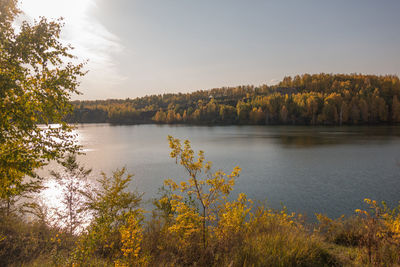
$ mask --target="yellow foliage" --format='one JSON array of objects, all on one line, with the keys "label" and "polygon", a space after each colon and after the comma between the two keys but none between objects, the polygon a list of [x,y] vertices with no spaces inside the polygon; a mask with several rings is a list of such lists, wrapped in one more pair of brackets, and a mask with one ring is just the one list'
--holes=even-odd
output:
[{"label": "yellow foliage", "polygon": [[[116,261],[114,266],[128,266],[137,265],[137,266],[145,264],[145,257],[140,257],[141,246],[143,239],[143,230],[141,224],[142,219],[143,221],[143,210],[138,209],[134,212],[131,212],[128,216],[126,224],[120,227],[121,241],[122,245],[121,250],[123,253],[124,261]],[[125,264],[128,263],[128,265]]]},{"label": "yellow foliage", "polygon": [[228,237],[232,234],[237,234],[241,230],[247,226],[246,219],[251,210],[251,206],[249,207],[252,203],[252,201],[247,199],[245,194],[241,193],[236,201],[230,202],[225,203],[220,210],[218,226],[215,229],[214,233],[218,239],[223,239]]},{"label": "yellow foliage", "polygon": [[[172,193],[171,198],[163,198],[159,200],[161,205],[165,204],[169,200],[175,217],[174,221],[168,229],[170,233],[177,234],[182,240],[181,245],[186,245],[185,238],[201,231],[203,238],[203,245],[206,246],[206,236],[207,224],[215,220],[220,208],[226,206],[226,198],[233,189],[235,182],[235,178],[239,176],[241,168],[235,167],[231,173],[227,174],[219,170],[213,173],[211,172],[212,162],[205,162],[204,152],[200,150],[196,160],[194,151],[192,149],[189,141],[185,140],[182,147],[181,141],[170,136],[168,138],[171,151],[170,156],[176,160],[176,162],[183,166],[189,175],[188,180],[178,184],[171,180],[165,180],[164,185],[172,191],[170,192],[178,191],[187,197]],[[194,204],[200,204],[201,215]],[[193,200],[197,201],[196,203],[187,200]]]},{"label": "yellow foliage", "polygon": [[176,200],[172,200],[171,203],[173,210],[177,215],[176,216],[173,224],[168,228],[168,232],[177,239],[177,244],[181,249],[188,245],[192,242],[193,238],[201,232],[202,219],[198,212],[196,211],[194,207],[190,207],[186,204],[182,202]]},{"label": "yellow foliage", "polygon": [[251,217],[250,222],[253,226],[258,225],[262,225],[266,227],[273,228],[289,227],[293,226],[301,228],[302,226],[301,224],[297,223],[296,214],[292,213],[288,214],[286,207],[279,211],[272,209],[268,209],[263,206],[260,206],[255,213],[250,213]]},{"label": "yellow foliage", "polygon": [[123,253],[125,257],[131,258],[135,258],[139,257],[140,248],[140,244],[143,238],[142,228],[141,227],[136,215],[132,213],[129,217],[126,225],[121,226],[120,230],[121,236],[122,247],[121,250]]},{"label": "yellow foliage", "polygon": [[387,207],[385,201],[378,205],[377,201],[366,198],[364,202],[369,205],[369,209],[367,210],[356,209],[355,211],[363,220],[364,228],[366,232],[364,235],[364,244],[368,252],[368,262],[371,263],[380,259],[381,256],[379,254],[380,248],[386,245],[392,245],[399,246],[400,236],[400,214],[398,209],[390,209]]}]

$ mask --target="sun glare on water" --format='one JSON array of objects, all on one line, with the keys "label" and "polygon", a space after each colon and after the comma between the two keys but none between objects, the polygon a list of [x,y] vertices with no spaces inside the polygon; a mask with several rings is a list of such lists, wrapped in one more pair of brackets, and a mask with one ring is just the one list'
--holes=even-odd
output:
[{"label": "sun glare on water", "polygon": [[51,209],[55,209],[60,208],[63,206],[62,202],[61,197],[63,193],[62,187],[54,180],[52,179],[48,179],[44,184],[45,188],[42,192],[41,195],[42,199],[46,204],[47,207]]}]

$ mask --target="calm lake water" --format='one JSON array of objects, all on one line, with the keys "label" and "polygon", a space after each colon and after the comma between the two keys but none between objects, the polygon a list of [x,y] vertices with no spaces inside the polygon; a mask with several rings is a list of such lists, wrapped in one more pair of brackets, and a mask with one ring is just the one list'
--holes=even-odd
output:
[{"label": "calm lake water", "polygon": [[270,207],[280,208],[282,203],[291,211],[305,213],[309,219],[314,217],[313,213],[324,213],[335,218],[343,214],[352,214],[355,208],[364,207],[363,198],[384,200],[391,205],[397,204],[400,198],[400,127],[312,127],[290,126],[183,126],[153,125],[111,126],[107,124],[85,124],[77,126],[79,141],[83,146],[86,155],[80,156],[80,160],[85,166],[93,168],[92,180],[101,171],[110,173],[117,168],[126,166],[130,173],[135,174],[131,188],[145,193],[144,200],[154,198],[164,179],[170,178],[180,181],[187,178],[184,171],[169,156],[170,151],[166,136],[171,135],[177,138],[190,140],[195,150],[201,149],[205,151],[206,160],[214,162],[214,170],[221,169],[228,172],[237,165],[243,169],[237,181],[233,196],[242,191],[255,201],[267,201]]}]

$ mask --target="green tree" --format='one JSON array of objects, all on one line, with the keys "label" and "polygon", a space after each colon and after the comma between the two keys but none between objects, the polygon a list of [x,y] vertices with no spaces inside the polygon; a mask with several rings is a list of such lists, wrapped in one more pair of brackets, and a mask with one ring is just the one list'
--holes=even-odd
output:
[{"label": "green tree", "polygon": [[143,212],[138,207],[140,203],[142,196],[136,192],[127,189],[133,175],[126,174],[126,168],[113,172],[112,177],[109,177],[103,172],[101,178],[97,180],[98,188],[90,188],[80,191],[86,199],[86,209],[90,212],[94,219],[89,226],[86,233],[82,235],[78,247],[77,255],[82,261],[93,255],[98,255],[107,258],[114,258],[120,256],[122,244],[120,230],[122,226],[126,225],[131,215],[136,215]]},{"label": "green tree", "polygon": [[[70,53],[71,47],[62,44],[59,39],[62,26],[61,20],[49,21],[43,17],[34,23],[22,22],[19,27],[14,23],[20,11],[17,7],[17,0],[0,0],[0,202],[0,206],[9,213],[12,205],[16,201],[16,197],[28,192],[37,191],[40,187],[40,180],[35,173],[35,169],[44,166],[51,160],[59,160],[67,153],[76,152],[78,148],[71,133],[72,128],[65,123],[64,118],[72,109],[70,98],[73,93],[78,93],[77,88],[79,84],[78,78],[84,75],[83,64],[74,64],[70,61],[75,57]],[[49,126],[56,123],[58,126]],[[31,176],[30,180],[24,177]],[[38,125],[44,123],[44,127]]]}]

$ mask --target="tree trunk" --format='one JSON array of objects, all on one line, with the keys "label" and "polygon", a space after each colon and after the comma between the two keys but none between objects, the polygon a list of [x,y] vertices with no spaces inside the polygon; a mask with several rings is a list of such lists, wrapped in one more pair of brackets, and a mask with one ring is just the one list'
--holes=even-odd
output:
[{"label": "tree trunk", "polygon": [[205,250],[206,248],[206,209],[203,205],[203,246]]}]

